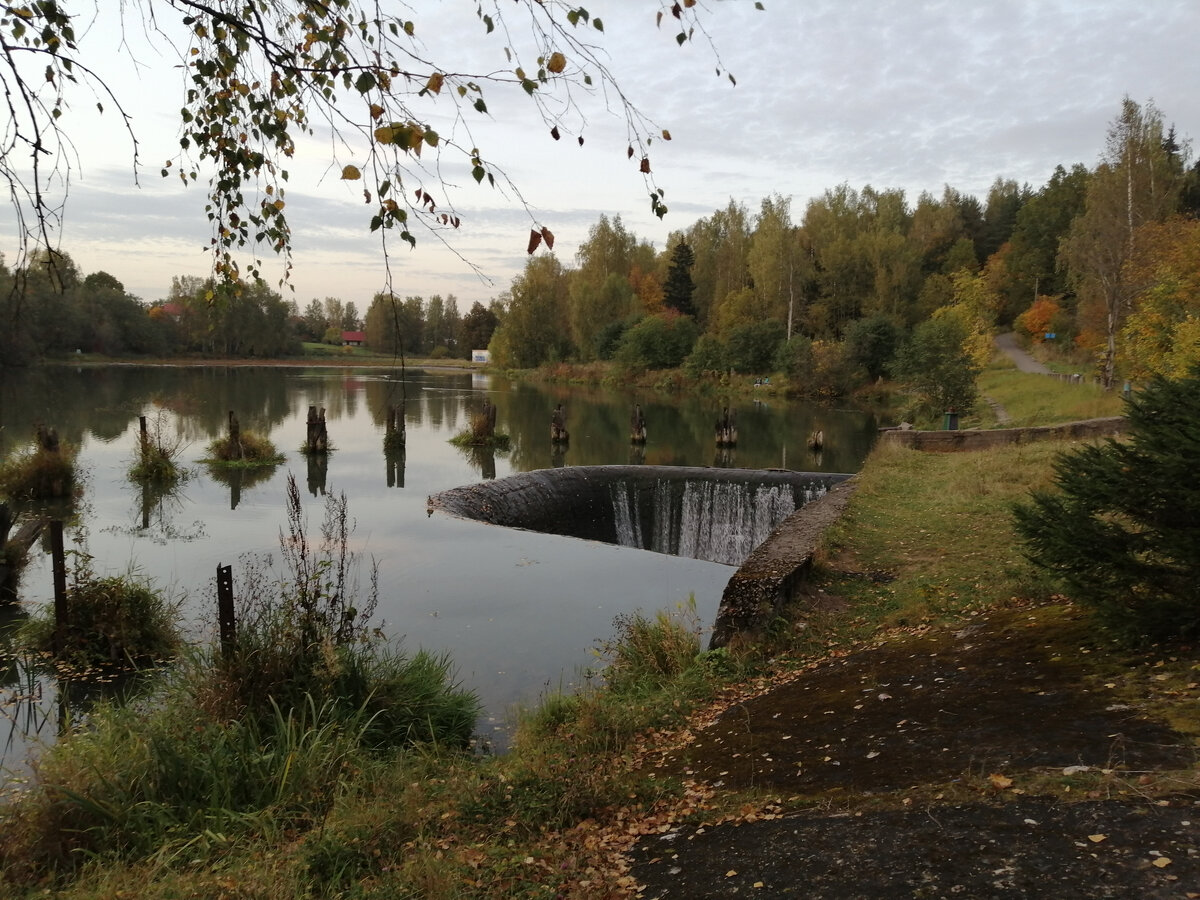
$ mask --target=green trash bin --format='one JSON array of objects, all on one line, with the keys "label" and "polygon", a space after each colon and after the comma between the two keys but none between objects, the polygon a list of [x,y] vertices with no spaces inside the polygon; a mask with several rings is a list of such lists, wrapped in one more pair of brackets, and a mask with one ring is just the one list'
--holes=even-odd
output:
[{"label": "green trash bin", "polygon": [[953,410],[949,410],[945,412],[943,426],[944,430],[958,430],[959,426],[959,415],[957,411]]}]

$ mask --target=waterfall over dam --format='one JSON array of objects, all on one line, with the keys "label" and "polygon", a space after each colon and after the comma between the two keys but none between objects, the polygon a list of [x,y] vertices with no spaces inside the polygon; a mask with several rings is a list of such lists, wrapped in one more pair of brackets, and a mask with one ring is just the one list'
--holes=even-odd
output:
[{"label": "waterfall over dam", "polygon": [[790,514],[850,476],[840,474],[763,470],[615,465],[570,467],[539,470],[441,492],[429,498],[430,508],[489,523],[605,542],[730,565],[740,565]]}]

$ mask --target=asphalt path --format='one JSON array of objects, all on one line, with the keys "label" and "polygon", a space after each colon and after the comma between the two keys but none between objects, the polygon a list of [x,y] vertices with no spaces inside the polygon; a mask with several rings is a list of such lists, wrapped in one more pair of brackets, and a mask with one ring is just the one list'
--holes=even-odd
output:
[{"label": "asphalt path", "polygon": [[994,340],[995,346],[1013,360],[1019,371],[1040,374],[1052,374],[1050,369],[1035,359],[1018,345],[1015,334],[1010,332],[996,336]]}]

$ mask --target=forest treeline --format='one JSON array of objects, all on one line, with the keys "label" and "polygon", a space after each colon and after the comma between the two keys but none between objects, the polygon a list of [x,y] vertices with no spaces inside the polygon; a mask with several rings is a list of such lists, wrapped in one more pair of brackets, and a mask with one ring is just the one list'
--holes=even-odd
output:
[{"label": "forest treeline", "polygon": [[986,360],[996,328],[1015,328],[1036,343],[1050,341],[1078,361],[1088,360],[1107,384],[1157,373],[1181,374],[1200,357],[1200,166],[1154,104],[1125,99],[1108,129],[1099,164],[1058,166],[1040,189],[998,177],[983,200],[948,186],[910,202],[903,191],[839,185],[810,200],[795,222],[789,198],[773,194],[754,211],[735,201],[673,234],[661,252],[626,228],[619,217],[600,216],[569,266],[548,251],[533,256],[503,294],[460,315],[456,298],[375,295],[362,318],[353,302],[313,299],[303,309],[260,284],[226,296],[207,279],[176,277],[170,295],[146,307],[103,271],[82,278],[65,255],[35,255],[23,271],[0,270],[4,361],[17,362],[76,349],[106,353],[278,356],[301,352],[301,340],[340,344],[343,331],[364,330],[367,346],[384,353],[467,357],[474,348],[490,347],[494,364],[509,368],[607,360],[632,370],[682,367],[689,374],[780,374],[797,395],[840,397],[885,374],[916,383],[929,408],[969,404],[975,368]]}]

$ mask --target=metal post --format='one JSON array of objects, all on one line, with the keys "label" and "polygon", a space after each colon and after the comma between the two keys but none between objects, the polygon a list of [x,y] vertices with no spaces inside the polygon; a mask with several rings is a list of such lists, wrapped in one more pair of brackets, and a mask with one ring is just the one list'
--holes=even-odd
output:
[{"label": "metal post", "polygon": [[64,533],[64,524],[62,520],[54,519],[50,523],[55,619],[55,645],[57,650],[61,651],[65,640],[68,621],[66,586]]},{"label": "metal post", "polygon": [[218,621],[222,654],[227,656],[233,651],[236,641],[236,628],[233,597],[232,566],[228,565],[218,565],[217,572]]}]

